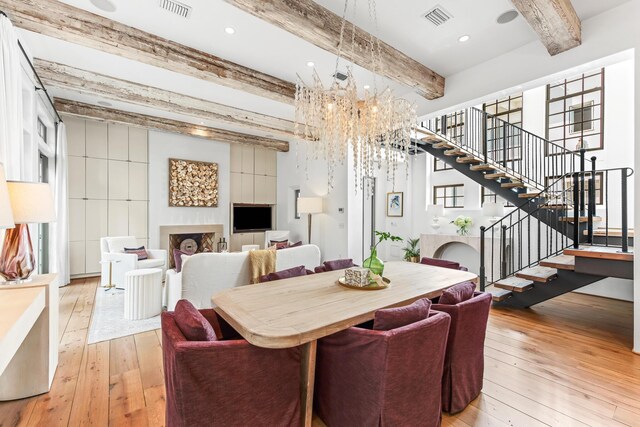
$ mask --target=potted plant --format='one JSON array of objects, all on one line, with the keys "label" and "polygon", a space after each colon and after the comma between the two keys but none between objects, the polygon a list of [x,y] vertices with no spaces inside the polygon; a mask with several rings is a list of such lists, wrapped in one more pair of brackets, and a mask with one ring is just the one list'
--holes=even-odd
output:
[{"label": "potted plant", "polygon": [[454,220],[450,222],[457,227],[457,235],[464,236],[468,234],[473,223],[472,219],[469,217],[460,215]]},{"label": "potted plant", "polygon": [[415,263],[419,262],[420,256],[420,250],[419,246],[420,242],[419,238],[412,239],[410,238],[406,240],[407,244],[403,249],[404,253],[404,260]]},{"label": "potted plant", "polygon": [[363,263],[363,267],[369,269],[372,273],[377,275],[382,276],[384,269],[384,262],[377,257],[377,247],[381,242],[389,240],[392,241],[401,241],[402,238],[392,235],[388,232],[375,231],[375,235],[377,236],[378,240],[376,244],[371,248],[371,253],[369,257]]}]

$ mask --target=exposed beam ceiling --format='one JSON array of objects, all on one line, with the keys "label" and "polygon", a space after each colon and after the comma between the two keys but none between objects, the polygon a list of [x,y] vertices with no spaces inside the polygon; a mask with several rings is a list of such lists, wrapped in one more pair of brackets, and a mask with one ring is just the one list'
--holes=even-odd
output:
[{"label": "exposed beam ceiling", "polygon": [[114,123],[138,126],[191,136],[195,136],[226,143],[237,144],[256,145],[275,150],[285,152],[289,151],[289,142],[250,135],[237,132],[196,125],[189,123],[153,116],[128,112],[107,108],[56,98],[54,104],[57,110],[61,113],[82,117],[96,119]]},{"label": "exposed beam ceiling", "polygon": [[187,75],[286,103],[292,103],[295,92],[294,84],[223,59],[207,53],[154,35],[55,0],[0,0],[0,9],[5,12],[16,26],[27,30],[124,57],[133,60]]},{"label": "exposed beam ceiling", "polygon": [[45,60],[35,59],[34,64],[38,73],[46,85],[98,96],[104,98],[181,114],[203,120],[210,120],[229,125],[239,126],[266,133],[275,133],[288,137],[294,137],[294,125],[291,121],[244,110],[158,88],[127,81]]},{"label": "exposed beam ceiling", "polygon": [[570,0],[511,0],[514,5],[537,34],[544,45],[552,56],[581,45],[581,22]]},{"label": "exposed beam ceiling", "polygon": [[[341,28],[342,18],[311,0],[225,0],[226,2],[287,31],[329,52],[337,54]],[[380,45],[381,63],[378,73],[412,88],[427,99],[434,99],[444,96],[444,78],[425,66],[382,41]],[[341,56],[366,69],[373,70],[371,34],[356,27],[354,41],[352,44],[352,25],[346,24]]]}]

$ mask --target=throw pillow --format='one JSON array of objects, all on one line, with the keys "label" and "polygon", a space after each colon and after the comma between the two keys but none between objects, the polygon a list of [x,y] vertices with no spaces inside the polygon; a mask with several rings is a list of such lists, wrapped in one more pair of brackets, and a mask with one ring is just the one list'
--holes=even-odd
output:
[{"label": "throw pillow", "polygon": [[355,266],[352,260],[353,259],[339,259],[341,260],[337,260],[325,261],[324,264],[326,271],[330,271],[339,270]]},{"label": "throw pillow", "polygon": [[376,330],[386,331],[398,328],[404,326],[426,319],[429,315],[431,304],[433,303],[427,298],[418,300],[407,306],[385,309],[377,310],[374,316],[373,329]]},{"label": "throw pillow", "polygon": [[212,326],[202,314],[194,307],[192,303],[187,300],[182,299],[177,302],[174,314],[176,324],[188,341],[216,341],[217,337]]},{"label": "throw pillow", "polygon": [[144,260],[148,259],[148,254],[144,246],[142,246],[138,248],[124,248],[124,253],[131,254],[135,254],[138,256],[138,260]]},{"label": "throw pillow", "polygon": [[420,260],[421,264],[429,265],[446,268],[455,269],[460,269],[460,263],[452,261],[441,259],[432,258],[424,257]]},{"label": "throw pillow", "polygon": [[174,261],[176,272],[176,273],[180,273],[182,269],[182,266],[184,258],[182,257],[187,257],[192,255],[175,248],[174,247],[173,252]]},{"label": "throw pillow", "polygon": [[453,286],[443,291],[438,301],[438,304],[449,305],[454,305],[462,302],[472,298],[476,287],[475,283],[471,282],[464,282]]},{"label": "throw pillow", "polygon": [[268,274],[268,281],[279,280],[294,277],[303,276],[307,275],[307,271],[304,265],[299,266],[287,269],[272,273]]},{"label": "throw pillow", "polygon": [[270,242],[270,246],[273,247],[274,245],[276,249],[283,249],[288,247],[289,246],[289,242],[288,240],[284,240],[280,241],[271,240]]}]

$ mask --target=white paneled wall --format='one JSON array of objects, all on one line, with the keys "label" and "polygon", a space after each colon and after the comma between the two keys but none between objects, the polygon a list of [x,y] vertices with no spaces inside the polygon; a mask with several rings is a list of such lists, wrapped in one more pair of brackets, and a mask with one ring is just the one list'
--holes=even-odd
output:
[{"label": "white paneled wall", "polygon": [[106,236],[133,235],[137,237],[140,245],[147,245],[148,235],[148,132],[144,129],[112,124],[74,117],[64,117],[67,126],[69,163],[69,190],[71,274],[75,276],[96,274],[100,272],[100,255],[99,238]]}]

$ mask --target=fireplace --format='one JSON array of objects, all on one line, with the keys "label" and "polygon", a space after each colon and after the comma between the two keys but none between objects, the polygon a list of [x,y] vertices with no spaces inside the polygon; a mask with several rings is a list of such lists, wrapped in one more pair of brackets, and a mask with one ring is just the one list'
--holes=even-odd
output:
[{"label": "fireplace", "polygon": [[217,244],[220,238],[224,237],[222,224],[205,224],[203,225],[178,225],[160,226],[160,244],[162,248],[167,250],[167,263],[170,268],[175,268],[175,261],[173,255],[173,249],[178,249],[188,253],[217,252]]}]

